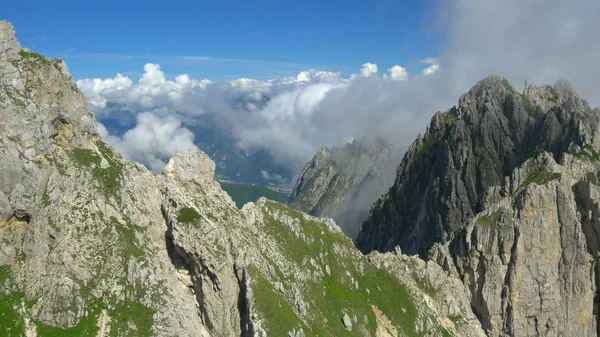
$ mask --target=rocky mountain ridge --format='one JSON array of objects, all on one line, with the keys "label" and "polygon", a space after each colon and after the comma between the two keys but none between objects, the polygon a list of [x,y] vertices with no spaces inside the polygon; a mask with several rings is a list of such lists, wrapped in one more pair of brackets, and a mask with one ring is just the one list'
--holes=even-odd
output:
[{"label": "rocky mountain ridge", "polygon": [[392,250],[398,244],[410,254],[416,253],[424,257],[434,243],[446,240],[476,214],[485,209],[490,188],[503,185],[514,169],[523,164],[534,151],[544,149],[557,158],[563,154],[574,150],[573,146],[588,144],[597,150],[600,146],[599,131],[600,109],[591,109],[585,100],[581,99],[567,81],[559,81],[553,86],[528,86],[523,94],[518,93],[506,80],[498,76],[490,76],[476,85],[459,99],[459,107],[436,113],[424,135],[417,138],[405,155],[399,167],[395,183],[388,194],[379,200],[373,208],[370,219],[363,227],[357,239],[358,247],[365,252],[375,249],[382,251]]},{"label": "rocky mountain ridge", "polygon": [[265,198],[239,209],[214,179],[215,163],[202,151],[181,151],[173,157],[160,175],[155,176],[140,164],[125,160],[97,135],[95,117],[87,112],[87,103],[75,85],[64,62],[50,59],[20,47],[11,24],[2,20],[0,28],[0,328],[8,336],[392,336],[484,336],[483,330],[470,308],[469,299],[459,280],[446,274],[437,264],[402,255],[399,251],[363,256],[333,221],[310,216]]},{"label": "rocky mountain ridge", "polygon": [[372,141],[354,141],[339,148],[322,148],[318,150],[313,159],[305,164],[292,191],[289,203],[296,208],[312,215],[333,218],[342,228],[348,236],[355,237],[363,221],[368,220],[368,213],[373,202],[386,191],[393,182],[396,167],[400,160],[399,151],[382,140]]},{"label": "rocky mountain ridge", "polygon": [[598,204],[598,175],[600,171],[599,138],[600,109],[591,109],[567,81],[559,81],[552,86],[527,86],[521,95],[506,80],[498,76],[491,76],[481,81],[459,99],[459,106],[435,115],[423,136],[419,136],[406,153],[399,167],[395,183],[372,207],[369,220],[364,223],[355,242],[363,252],[395,250],[398,245],[405,252],[436,262],[449,274],[460,279],[469,293],[472,308],[488,336],[596,336],[598,325]]}]

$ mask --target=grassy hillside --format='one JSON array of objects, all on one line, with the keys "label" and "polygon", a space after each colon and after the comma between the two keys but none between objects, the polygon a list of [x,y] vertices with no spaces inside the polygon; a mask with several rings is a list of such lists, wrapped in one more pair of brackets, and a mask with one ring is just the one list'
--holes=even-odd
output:
[{"label": "grassy hillside", "polygon": [[264,197],[268,199],[284,203],[286,203],[289,197],[289,195],[285,193],[274,191],[266,187],[257,185],[247,184],[220,183],[222,188],[229,194],[236,204],[237,207],[240,208],[247,203],[257,201],[260,197]]}]

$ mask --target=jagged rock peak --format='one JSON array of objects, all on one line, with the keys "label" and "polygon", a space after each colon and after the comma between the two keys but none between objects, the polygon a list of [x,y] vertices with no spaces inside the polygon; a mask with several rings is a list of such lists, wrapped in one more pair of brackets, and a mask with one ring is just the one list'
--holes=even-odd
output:
[{"label": "jagged rock peak", "polygon": [[[543,147],[557,159],[574,145],[592,144],[597,151],[600,144],[598,131],[599,118],[579,96],[567,81],[561,80],[553,86],[527,86],[522,95],[505,78],[494,75],[481,80],[459,99],[458,107],[435,115],[423,137],[419,137],[408,150],[398,170],[396,181],[389,194],[376,204],[371,214],[371,220],[363,229],[357,240],[358,246],[365,252],[375,249],[386,251],[400,244],[404,251],[425,255],[432,241],[441,241],[463,226],[466,220],[484,209],[488,188],[502,185],[504,180],[512,171],[526,160],[532,151]],[[379,226],[382,221],[389,226]]]},{"label": "jagged rock peak", "polygon": [[568,105],[575,109],[573,110],[586,111],[590,110],[589,104],[579,94],[567,80],[563,79],[557,81],[554,85],[527,85],[524,90],[523,94],[531,102],[533,106],[539,107],[542,111],[546,111],[556,106]]},{"label": "jagged rock peak", "polygon": [[9,139],[17,139],[22,145],[22,150],[32,155],[38,155],[42,153],[48,153],[50,143],[66,146],[83,146],[85,142],[84,137],[97,135],[95,118],[88,111],[87,102],[83,94],[79,91],[64,62],[59,59],[51,59],[29,50],[21,47],[15,37],[15,32],[12,24],[3,20],[0,24],[0,70],[3,74],[0,78],[0,105],[3,109],[4,126],[2,130]]},{"label": "jagged rock peak", "polygon": [[[600,109],[592,110],[567,81],[562,80],[553,85],[526,87],[521,94],[500,76],[491,76],[478,83],[460,98],[458,107],[435,115],[423,137],[418,137],[408,150],[399,168],[396,180],[390,191],[375,203],[356,240],[357,246],[365,253],[375,250],[391,251],[400,246],[404,254],[418,254],[425,259],[431,259],[459,278],[470,292],[471,306],[489,336],[597,336],[598,278],[598,207],[600,160]],[[574,311],[579,312],[576,318],[570,314]]]},{"label": "jagged rock peak", "polygon": [[336,222],[350,237],[354,237],[360,225],[367,217],[371,204],[390,187],[393,181],[396,166],[400,160],[400,152],[381,139],[361,139],[346,143],[343,147],[325,148],[320,148],[312,159],[303,166],[290,197],[290,204],[296,208],[316,216],[332,217]]},{"label": "jagged rock peak", "polygon": [[170,159],[163,172],[167,176],[176,181],[185,182],[191,182],[201,186],[214,181],[215,167],[215,163],[211,160],[207,154],[199,150],[184,150],[180,151],[177,151],[174,157]]},{"label": "jagged rock peak", "polygon": [[0,21],[0,59],[9,59],[15,57],[19,52],[21,48],[19,43],[16,38],[15,33],[14,26],[9,22],[5,20]]}]

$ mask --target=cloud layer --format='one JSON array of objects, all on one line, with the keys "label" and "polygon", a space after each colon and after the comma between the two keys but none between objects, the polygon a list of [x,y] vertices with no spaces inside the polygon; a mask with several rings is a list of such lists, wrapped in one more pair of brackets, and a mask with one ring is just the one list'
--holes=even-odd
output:
[{"label": "cloud layer", "polygon": [[[593,0],[560,1],[556,0],[508,0],[500,1],[454,0],[439,3],[432,25],[447,32],[443,53],[437,58],[426,58],[415,62],[422,66],[413,77],[400,65],[392,66],[380,75],[378,64],[367,62],[355,74],[345,78],[339,73],[313,69],[304,71],[294,76],[265,81],[243,78],[224,83],[214,83],[206,79],[192,79],[185,74],[167,80],[158,64],[146,64],[143,75],[137,83],[120,74],[108,79],[82,79],[77,84],[88,98],[91,110],[101,118],[113,118],[120,113],[134,114],[137,124],[122,135],[108,135],[102,130],[110,143],[133,159],[139,160],[155,171],[159,171],[165,160],[177,149],[194,147],[194,136],[185,126],[200,122],[207,114],[219,121],[243,149],[267,149],[278,162],[298,171],[320,146],[339,146],[353,139],[384,137],[403,150],[423,130],[433,113],[454,106],[459,96],[482,78],[491,74],[503,75],[518,88],[526,80],[533,84],[552,83],[560,78],[567,78],[596,106],[600,101],[596,94],[600,84],[600,45],[596,42],[600,32],[600,2]],[[116,110],[108,108],[109,103],[118,103],[127,109]],[[243,104],[237,105],[231,102],[243,97]]]},{"label": "cloud layer", "polygon": [[173,116],[159,117],[152,113],[145,112],[137,115],[137,124],[134,128],[127,131],[121,137],[110,135],[103,125],[99,124],[98,129],[99,133],[107,142],[118,150],[127,158],[143,163],[155,172],[161,171],[164,166],[177,150],[192,149],[198,148],[194,143],[194,134],[187,129],[182,127],[180,121]]},{"label": "cloud layer", "polygon": [[[214,83],[205,79],[201,80],[191,79],[185,73],[172,80],[166,79],[159,65],[146,63],[143,74],[137,83],[120,73],[110,79],[83,79],[76,83],[88,98],[91,110],[97,115],[99,120],[111,119],[122,120],[125,114],[134,114],[138,125],[121,135],[111,135],[102,124],[99,129],[109,143],[121,150],[127,157],[141,162],[155,172],[160,171],[165,161],[176,149],[193,147],[193,134],[184,126],[202,122],[207,115],[219,121],[231,134],[241,148],[250,150],[267,149],[274,157],[277,163],[298,171],[304,162],[312,157],[317,148],[324,145],[337,146],[366,135],[364,127],[371,123],[374,132],[381,128],[375,125],[385,115],[396,111],[388,106],[378,108],[378,104],[389,104],[388,99],[394,96],[379,91],[389,89],[408,79],[408,72],[402,66],[393,66],[381,77],[377,76],[378,65],[366,62],[358,73],[344,79],[339,73],[313,69],[301,72],[296,76],[264,81],[242,78],[225,83]],[[373,105],[368,102],[375,98],[380,102]],[[262,104],[264,97],[269,97],[268,104]],[[242,104],[233,104],[241,99]],[[382,111],[378,118],[376,111]],[[164,142],[173,143],[167,146]]]}]

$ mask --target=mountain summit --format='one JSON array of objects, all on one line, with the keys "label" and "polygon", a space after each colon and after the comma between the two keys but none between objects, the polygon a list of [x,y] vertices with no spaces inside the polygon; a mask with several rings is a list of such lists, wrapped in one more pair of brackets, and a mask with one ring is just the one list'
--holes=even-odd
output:
[{"label": "mountain summit", "polygon": [[598,180],[600,165],[599,109],[591,109],[568,82],[561,80],[553,85],[527,86],[520,94],[503,77],[491,76],[476,84],[471,90],[460,98],[458,108],[436,113],[424,135],[415,140],[401,162],[394,185],[372,207],[369,220],[364,223],[356,240],[361,251],[392,251],[398,246],[405,252],[438,262],[450,275],[458,277],[470,293],[471,307],[489,336],[555,335],[560,336],[596,336],[598,287],[599,225],[597,217],[600,203]]},{"label": "mountain summit", "polygon": [[315,216],[328,217],[333,218],[341,227],[348,236],[355,237],[361,225],[368,217],[370,206],[379,196],[385,192],[393,182],[396,167],[400,157],[399,151],[381,140],[373,141],[354,141],[339,148],[320,148],[312,160],[304,165],[290,196],[290,205]]},{"label": "mountain summit", "polygon": [[410,147],[399,166],[396,180],[390,192],[377,202],[357,239],[358,246],[364,253],[372,250],[389,251],[399,244],[405,252],[426,257],[428,251],[435,242],[445,241],[464,226],[474,215],[484,210],[489,202],[490,189],[496,186],[505,186],[505,180],[537,150],[545,150],[557,158],[579,146],[589,144],[596,149],[600,147],[600,138],[598,134],[599,110],[592,110],[585,100],[581,99],[567,81],[560,81],[552,86],[527,86],[521,95],[506,80],[498,76],[491,76],[476,84],[471,90],[460,98],[458,107],[435,115],[424,135],[419,137]]}]

